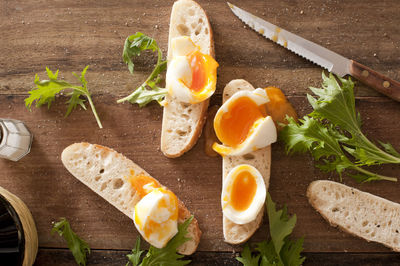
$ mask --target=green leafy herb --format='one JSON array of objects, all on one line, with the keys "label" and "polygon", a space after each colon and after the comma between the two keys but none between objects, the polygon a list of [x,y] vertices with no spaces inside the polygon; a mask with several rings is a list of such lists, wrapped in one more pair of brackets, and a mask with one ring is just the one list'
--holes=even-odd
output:
[{"label": "green leafy herb", "polygon": [[156,65],[153,71],[143,84],[140,86],[128,96],[117,101],[119,103],[126,101],[133,103],[131,104],[137,103],[141,108],[154,100],[160,103],[163,100],[167,93],[167,89],[159,87],[158,85],[161,81],[160,74],[166,69],[167,61],[163,59],[162,51],[158,46],[155,40],[150,37],[138,32],[133,35],[129,36],[125,41],[123,53],[123,60],[128,66],[130,73],[133,74],[134,68],[134,64],[131,57],[140,56],[141,52],[146,50],[150,50],[157,53],[158,56]]},{"label": "green leafy herb", "polygon": [[73,232],[68,221],[64,218],[61,218],[61,220],[53,225],[52,231],[52,235],[55,231],[56,232],[66,240],[67,242],[68,247],[71,251],[78,265],[86,265],[86,253],[90,254],[90,248],[88,244],[86,242]]},{"label": "green leafy herb", "polygon": [[58,75],[59,69],[54,73],[48,68],[46,66],[46,70],[49,80],[42,80],[41,82],[37,73],[35,76],[34,84],[37,86],[30,91],[29,92],[30,96],[25,99],[25,104],[28,109],[31,110],[31,107],[34,102],[36,107],[39,107],[45,104],[50,108],[51,104],[55,99],[56,95],[65,90],[73,90],[67,94],[70,98],[67,102],[68,106],[65,118],[79,105],[86,111],[85,100],[80,97],[84,95],[87,99],[98,124],[101,129],[102,125],[94,105],[91,98],[91,95],[87,87],[87,82],[85,76],[87,70],[89,66],[86,66],[79,77],[76,73],[72,74],[77,77],[81,82],[82,86],[73,85],[63,80],[58,80]]},{"label": "green leafy herb", "polygon": [[252,253],[248,244],[246,244],[242,252],[241,253],[241,257],[236,257],[236,259],[244,265],[247,266],[258,266],[259,264],[260,256],[261,256],[260,254],[256,255],[252,255]]},{"label": "green leafy herb", "polygon": [[127,266],[131,263],[134,266],[138,266],[140,262],[141,256],[144,251],[145,250],[140,250],[140,236],[139,236],[136,241],[136,243],[134,249],[132,249],[132,254],[128,254],[127,256],[129,261],[126,265]]},{"label": "green leafy herb", "polygon": [[182,260],[184,255],[177,254],[177,248],[191,239],[186,237],[188,227],[193,219],[193,216],[192,216],[184,222],[178,226],[178,232],[168,243],[165,247],[160,249],[155,247],[151,246],[141,262],[140,261],[141,256],[144,251],[140,249],[140,236],[136,242],[135,248],[132,250],[132,254],[127,255],[129,261],[127,264],[131,263],[135,266],[140,265],[140,266],[161,265],[174,265],[181,266],[189,264],[191,260]]},{"label": "green leafy herb", "polygon": [[300,124],[291,118],[287,118],[289,123],[281,132],[280,136],[286,143],[287,152],[302,152],[310,151],[314,158],[321,163],[316,166],[325,171],[336,171],[342,179],[342,174],[345,169],[349,169],[358,172],[358,174],[346,173],[360,182],[367,182],[375,180],[383,180],[396,181],[398,179],[375,174],[360,167],[365,166],[376,165],[388,163],[400,163],[400,154],[395,150],[391,144],[380,143],[384,150],[381,149],[370,141],[361,131],[361,118],[359,113],[355,111],[354,83],[349,79],[338,78],[338,81],[331,73],[328,78],[323,72],[322,76],[323,80],[322,88],[310,88],[317,98],[307,94],[308,99],[314,110],[313,112],[299,120]]},{"label": "green leafy herb", "polygon": [[277,212],[276,207],[268,192],[266,205],[268,214],[271,240],[266,240],[256,244],[255,252],[252,253],[248,245],[246,245],[237,260],[246,266],[254,266],[258,265],[267,266],[271,265],[284,266],[296,266],[301,265],[306,258],[301,256],[301,252],[303,249],[303,237],[295,241],[289,239],[289,236],[292,232],[296,223],[296,214],[289,218],[286,206]]}]

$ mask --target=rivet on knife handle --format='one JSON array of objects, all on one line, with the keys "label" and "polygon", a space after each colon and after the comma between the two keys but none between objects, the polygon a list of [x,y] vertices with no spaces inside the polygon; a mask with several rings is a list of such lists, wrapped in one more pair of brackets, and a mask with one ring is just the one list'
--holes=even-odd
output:
[{"label": "rivet on knife handle", "polygon": [[387,77],[382,74],[375,71],[355,61],[351,60],[350,69],[350,74],[365,84],[371,87],[393,99],[400,102],[400,83]]}]

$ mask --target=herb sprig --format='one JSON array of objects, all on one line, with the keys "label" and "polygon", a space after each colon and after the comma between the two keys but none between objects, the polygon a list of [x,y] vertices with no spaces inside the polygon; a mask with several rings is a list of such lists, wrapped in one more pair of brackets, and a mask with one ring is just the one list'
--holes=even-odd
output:
[{"label": "herb sprig", "polygon": [[141,256],[144,250],[140,250],[140,236],[137,240],[134,249],[132,249],[132,253],[127,255],[129,262],[125,265],[127,266],[131,264],[134,266],[166,265],[172,265],[181,266],[189,264],[191,260],[182,260],[184,257],[184,255],[177,254],[177,248],[191,239],[186,237],[188,227],[193,219],[193,215],[183,223],[178,226],[178,232],[168,243],[165,247],[160,249],[155,247],[151,246],[146,254],[140,262]]},{"label": "herb sprig", "polygon": [[56,95],[65,90],[73,90],[66,95],[71,97],[67,102],[68,106],[65,116],[66,118],[79,104],[85,111],[86,109],[85,100],[80,96],[85,96],[87,99],[97,122],[99,128],[103,128],[101,122],[91,98],[91,95],[87,86],[87,81],[85,77],[86,72],[89,67],[90,66],[86,66],[82,71],[80,76],[73,72],[73,75],[78,78],[82,85],[81,86],[77,86],[63,80],[59,80],[58,77],[59,69],[54,73],[46,66],[46,70],[49,80],[40,80],[40,79],[37,73],[35,76],[34,84],[37,86],[30,91],[29,92],[29,97],[25,99],[25,104],[28,109],[31,110],[31,107],[34,102],[36,107],[39,107],[46,104],[49,109],[54,100]]},{"label": "herb sprig", "polygon": [[124,61],[128,66],[130,73],[133,74],[134,68],[134,64],[131,57],[139,56],[144,50],[150,50],[157,53],[157,62],[155,68],[147,79],[129,95],[117,101],[119,103],[127,101],[133,104],[137,103],[141,108],[154,100],[160,103],[165,97],[167,93],[167,89],[158,86],[161,81],[160,74],[167,68],[167,61],[163,59],[163,55],[161,50],[154,39],[140,32],[138,32],[126,38],[122,55]]},{"label": "herb sprig", "polygon": [[369,171],[361,167],[389,163],[400,164],[400,154],[395,150],[391,144],[379,142],[383,149],[380,148],[369,140],[361,131],[361,116],[355,110],[354,83],[350,79],[336,78],[331,74],[327,77],[323,72],[322,77],[323,79],[322,88],[309,88],[319,98],[315,98],[308,94],[307,98],[314,110],[313,112],[305,116],[297,122],[291,118],[286,119],[290,122],[281,132],[280,136],[286,143],[286,148],[288,152],[298,152],[303,153],[309,150],[314,158],[321,163],[316,166],[325,171],[336,171],[341,177],[344,170],[349,169],[358,172],[357,174],[345,172],[359,182],[369,182],[375,180],[380,180],[397,181],[396,178],[380,175]]},{"label": "herb sprig", "polygon": [[294,266],[301,265],[306,258],[301,256],[301,251],[302,253],[304,239],[302,238],[296,240],[292,240],[288,237],[292,232],[297,221],[296,214],[289,218],[286,206],[285,206],[280,210],[276,210],[276,205],[273,201],[269,193],[268,192],[266,204],[269,221],[270,237],[272,239],[260,242],[256,244],[255,252],[252,252],[248,244],[245,246],[240,256],[236,258],[239,261],[245,266],[256,266],[260,265],[265,266],[273,265],[280,266]]},{"label": "herb sprig", "polygon": [[74,232],[71,228],[70,224],[65,218],[61,218],[61,220],[53,225],[53,227],[51,231],[53,235],[56,232],[66,240],[68,247],[71,251],[74,257],[77,264],[85,266],[86,264],[86,257],[87,253],[90,254],[90,249],[89,245]]}]

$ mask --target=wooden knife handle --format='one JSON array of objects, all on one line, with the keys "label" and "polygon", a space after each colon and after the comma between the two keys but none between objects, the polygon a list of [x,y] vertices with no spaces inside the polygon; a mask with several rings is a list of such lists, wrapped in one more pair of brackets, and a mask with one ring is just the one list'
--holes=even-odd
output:
[{"label": "wooden knife handle", "polygon": [[400,102],[400,83],[381,74],[355,61],[351,60],[350,69],[350,74],[365,84],[395,100]]}]

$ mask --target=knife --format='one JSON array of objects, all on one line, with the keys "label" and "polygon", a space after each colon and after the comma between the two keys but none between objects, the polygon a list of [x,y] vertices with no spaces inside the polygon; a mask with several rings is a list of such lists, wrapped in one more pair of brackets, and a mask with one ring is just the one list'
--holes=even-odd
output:
[{"label": "knife", "polygon": [[355,61],[344,57],[330,50],[283,29],[235,6],[228,2],[228,6],[237,17],[251,28],[268,39],[277,43],[296,54],[301,56],[337,75],[342,77],[348,74],[354,77],[369,86],[395,100],[400,102],[400,83],[374,70]]}]

